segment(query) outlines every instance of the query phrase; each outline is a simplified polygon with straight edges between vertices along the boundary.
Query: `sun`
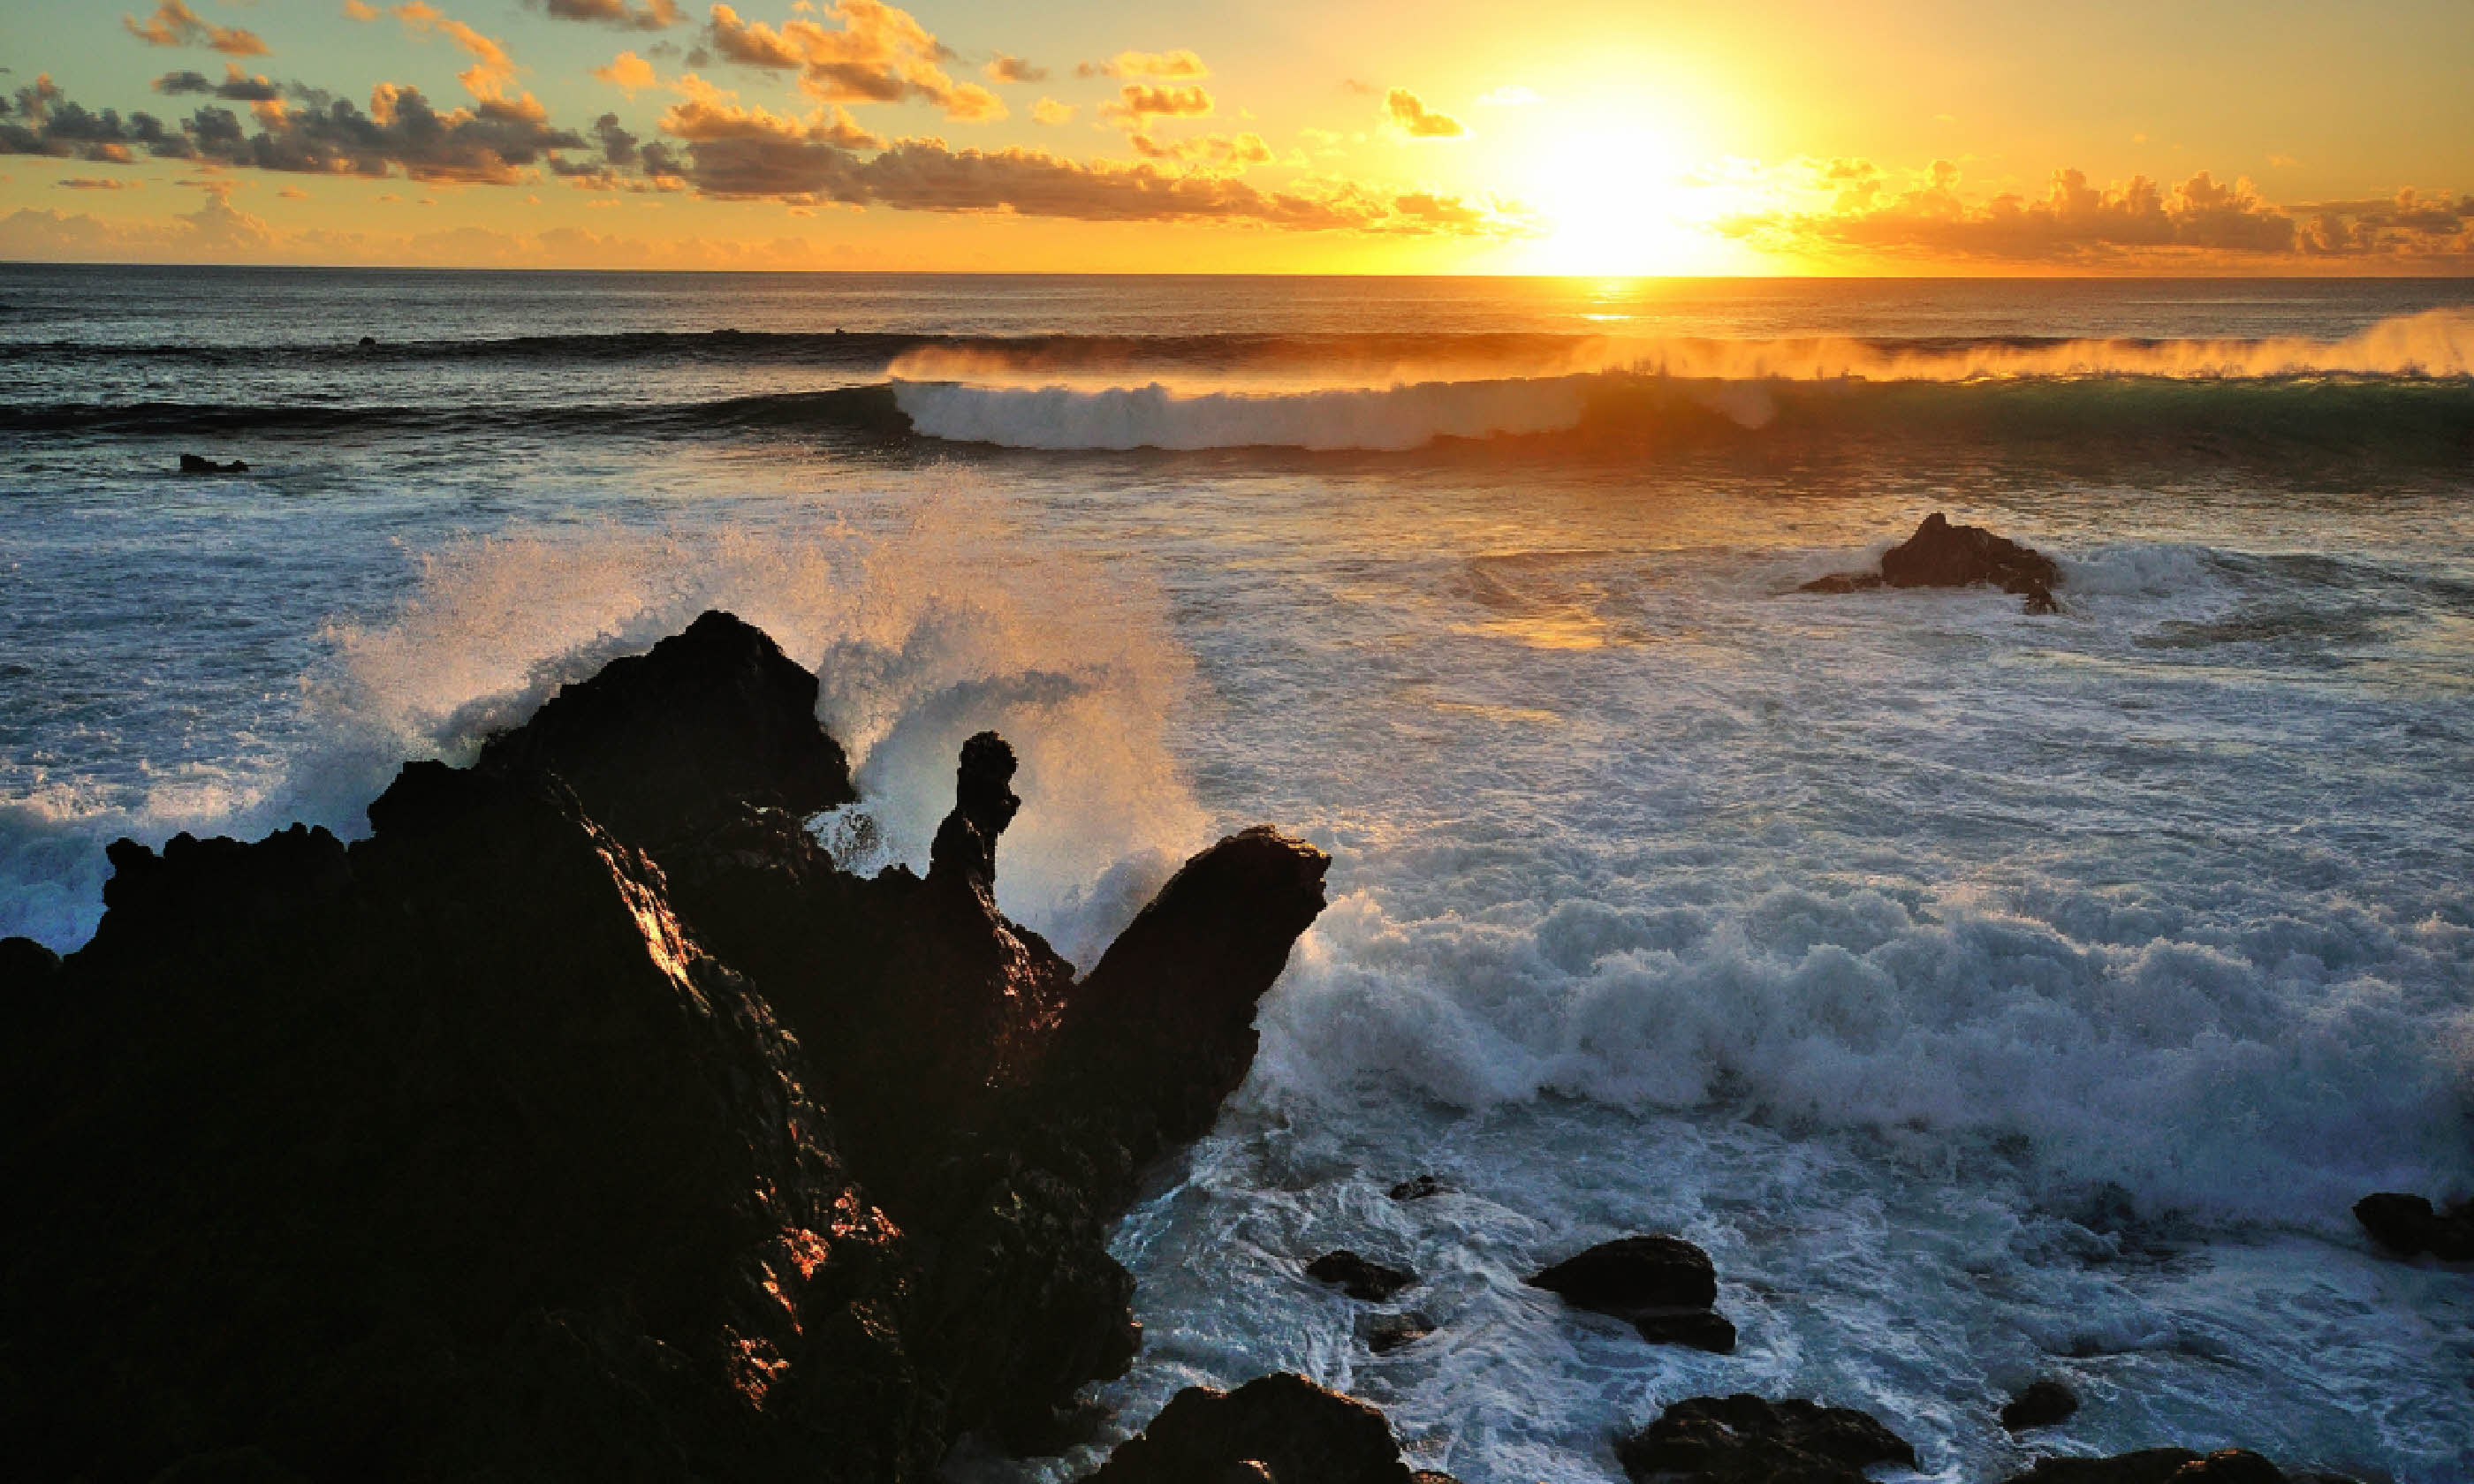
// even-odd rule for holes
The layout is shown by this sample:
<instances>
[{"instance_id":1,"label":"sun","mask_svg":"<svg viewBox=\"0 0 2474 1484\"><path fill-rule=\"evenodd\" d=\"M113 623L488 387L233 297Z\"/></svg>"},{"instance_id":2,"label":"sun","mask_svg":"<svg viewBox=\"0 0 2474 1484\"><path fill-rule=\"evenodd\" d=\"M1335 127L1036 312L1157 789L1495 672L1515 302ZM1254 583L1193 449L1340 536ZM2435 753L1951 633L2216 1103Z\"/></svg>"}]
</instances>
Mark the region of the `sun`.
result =
<instances>
[{"instance_id":1,"label":"sun","mask_svg":"<svg viewBox=\"0 0 2474 1484\"><path fill-rule=\"evenodd\" d=\"M1589 276L1638 276L1724 271L1732 254L1694 214L1701 204L1684 180L1685 166L1667 137L1647 128L1618 126L1574 132L1550 153L1545 167L1532 178L1531 194L1547 231L1528 257L1534 273Z\"/></svg>"}]
</instances>

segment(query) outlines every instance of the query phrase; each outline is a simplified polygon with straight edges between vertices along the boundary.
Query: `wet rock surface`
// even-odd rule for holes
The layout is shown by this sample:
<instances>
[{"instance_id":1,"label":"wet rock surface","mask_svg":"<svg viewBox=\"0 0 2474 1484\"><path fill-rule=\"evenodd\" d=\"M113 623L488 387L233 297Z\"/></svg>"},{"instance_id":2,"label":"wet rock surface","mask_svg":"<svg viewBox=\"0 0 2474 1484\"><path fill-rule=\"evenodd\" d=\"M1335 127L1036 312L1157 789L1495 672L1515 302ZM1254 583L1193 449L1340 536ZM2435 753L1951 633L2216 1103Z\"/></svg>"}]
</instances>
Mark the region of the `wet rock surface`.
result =
<instances>
[{"instance_id":1,"label":"wet rock surface","mask_svg":"<svg viewBox=\"0 0 2474 1484\"><path fill-rule=\"evenodd\" d=\"M2368 1234L2382 1247L2398 1256L2414 1257L2427 1253L2445 1261L2474 1261L2474 1200L2459 1202L2444 1210L2437 1209L2427 1197L2385 1191L2365 1197L2354 1206L2353 1213Z\"/></svg>"},{"instance_id":2,"label":"wet rock surface","mask_svg":"<svg viewBox=\"0 0 2474 1484\"><path fill-rule=\"evenodd\" d=\"M1721 1353L1733 1352L1736 1337L1733 1324L1715 1312L1715 1272L1706 1253L1689 1242L1666 1235L1633 1235L1596 1246L1526 1279L1528 1285L1556 1293L1572 1306L1628 1320L1645 1341L1679 1344Z\"/></svg>"},{"instance_id":3,"label":"wet rock surface","mask_svg":"<svg viewBox=\"0 0 2474 1484\"><path fill-rule=\"evenodd\" d=\"M1419 1281L1414 1273L1371 1261L1353 1251L1344 1249L1327 1253L1306 1265L1306 1275L1322 1283L1338 1286L1350 1298L1376 1304Z\"/></svg>"},{"instance_id":4,"label":"wet rock surface","mask_svg":"<svg viewBox=\"0 0 2474 1484\"><path fill-rule=\"evenodd\" d=\"M1387 1353L1434 1332L1436 1326L1430 1318L1421 1312L1373 1315L1367 1323L1366 1333L1369 1350L1377 1354Z\"/></svg>"},{"instance_id":5,"label":"wet rock surface","mask_svg":"<svg viewBox=\"0 0 2474 1484\"><path fill-rule=\"evenodd\" d=\"M1617 1459L1635 1484L1674 1481L1695 1484L1862 1484L1864 1469L1879 1464L1917 1465L1912 1447L1865 1412L1793 1400L1773 1402L1746 1393L1723 1398L1691 1398L1670 1406L1648 1427L1616 1443Z\"/></svg>"},{"instance_id":6,"label":"wet rock surface","mask_svg":"<svg viewBox=\"0 0 2474 1484\"><path fill-rule=\"evenodd\" d=\"M2067 1419L2077 1411L2080 1402L2068 1387L2050 1379L2039 1379L2026 1386L2001 1409L2000 1418L2002 1426L2012 1432L2053 1425Z\"/></svg>"},{"instance_id":7,"label":"wet rock surface","mask_svg":"<svg viewBox=\"0 0 2474 1484\"><path fill-rule=\"evenodd\" d=\"M2285 1472L2261 1455L2245 1449L2227 1448L2204 1455L2185 1448L2159 1448L2098 1458L2043 1458L2025 1472L2013 1476L2007 1484L2354 1484L2348 1479L2332 1473Z\"/></svg>"},{"instance_id":8,"label":"wet rock surface","mask_svg":"<svg viewBox=\"0 0 2474 1484\"><path fill-rule=\"evenodd\" d=\"M246 473L250 467L242 461L218 462L199 455L183 453L179 458L180 472L186 474Z\"/></svg>"},{"instance_id":9,"label":"wet rock surface","mask_svg":"<svg viewBox=\"0 0 2474 1484\"><path fill-rule=\"evenodd\" d=\"M1383 1414L1366 1402L1321 1387L1295 1374L1278 1373L1252 1380L1231 1392L1198 1386L1179 1392L1139 1435L1119 1446L1085 1484L1196 1484L1268 1479L1283 1484L1451 1484L1447 1476L1408 1468Z\"/></svg>"},{"instance_id":10,"label":"wet rock surface","mask_svg":"<svg viewBox=\"0 0 2474 1484\"><path fill-rule=\"evenodd\" d=\"M2052 589L2061 585L2060 569L2050 558L1980 527L1951 523L1941 512L1928 515L1911 538L1883 553L1880 573L1833 573L1801 586L1800 592L1842 594L1883 587L1954 587L1992 586L2024 598L2024 611L2034 614L2059 611Z\"/></svg>"},{"instance_id":11,"label":"wet rock surface","mask_svg":"<svg viewBox=\"0 0 2474 1484\"><path fill-rule=\"evenodd\" d=\"M158 852L121 841L94 941L63 961L0 945L0 983L27 1012L0 1053L0 1164L21 1214L0 1231L0 1420L16 1470L35 1477L448 1477L923 1480L965 1429L1030 1450L1072 1440L1079 1384L1123 1373L1140 1338L1107 1237L1146 1164L1201 1131L1254 1055L1253 1007L1322 904L1322 855L1266 828L1235 836L1191 860L1086 978L992 905L996 842L1011 813L1011 751L990 734L964 747L956 806L926 879L898 867L865 880L836 869L800 821L850 794L843 755L813 720L816 682L746 624L710 613L684 634L571 687L466 769L410 764L369 811L374 834L351 845L299 826L253 844L178 837Z\"/></svg>"},{"instance_id":12,"label":"wet rock surface","mask_svg":"<svg viewBox=\"0 0 2474 1484\"><path fill-rule=\"evenodd\" d=\"M1398 1202L1408 1202L1427 1199L1455 1192L1457 1188L1430 1173L1425 1173L1398 1183L1389 1188L1389 1198Z\"/></svg>"}]
</instances>

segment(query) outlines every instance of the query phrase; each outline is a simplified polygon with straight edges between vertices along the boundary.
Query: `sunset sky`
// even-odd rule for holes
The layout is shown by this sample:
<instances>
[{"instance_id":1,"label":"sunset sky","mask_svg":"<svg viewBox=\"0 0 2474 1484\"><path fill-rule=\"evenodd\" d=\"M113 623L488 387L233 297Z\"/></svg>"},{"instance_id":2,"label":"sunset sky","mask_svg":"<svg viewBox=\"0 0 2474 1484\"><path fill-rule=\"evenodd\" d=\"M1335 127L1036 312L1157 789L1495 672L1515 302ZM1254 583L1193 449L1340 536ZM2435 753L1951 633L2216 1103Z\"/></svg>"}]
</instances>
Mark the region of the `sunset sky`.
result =
<instances>
[{"instance_id":1,"label":"sunset sky","mask_svg":"<svg viewBox=\"0 0 2474 1484\"><path fill-rule=\"evenodd\" d=\"M2206 3L1575 4L1255 0L1214 7L787 0L695 6L685 0L165 0L150 11L78 0L13 0L0 14L0 258L533 266L1576 274L2202 272L2474 273L2474 5L2463 0Z\"/></svg>"}]
</instances>

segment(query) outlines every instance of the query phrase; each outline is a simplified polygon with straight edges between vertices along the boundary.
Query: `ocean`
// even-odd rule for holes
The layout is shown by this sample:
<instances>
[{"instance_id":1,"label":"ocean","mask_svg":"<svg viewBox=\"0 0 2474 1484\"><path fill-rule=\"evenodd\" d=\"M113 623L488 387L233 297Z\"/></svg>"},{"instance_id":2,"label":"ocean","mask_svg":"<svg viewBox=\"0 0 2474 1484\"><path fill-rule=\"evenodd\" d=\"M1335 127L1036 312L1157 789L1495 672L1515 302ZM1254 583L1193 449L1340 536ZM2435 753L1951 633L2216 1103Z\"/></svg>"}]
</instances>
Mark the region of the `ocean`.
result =
<instances>
[{"instance_id":1,"label":"ocean","mask_svg":"<svg viewBox=\"0 0 2474 1484\"><path fill-rule=\"evenodd\" d=\"M2347 1211L2368 1191L2474 1192L2474 281L1618 281L436 273L0 266L0 929L70 950L94 929L109 841L320 823L347 835L401 761L469 756L552 690L722 606L815 668L864 800L814 825L853 867L924 861L963 736L995 727L1021 751L1023 812L998 852L1000 903L1085 967L1183 855L1236 826L1273 821L1330 851L1332 902L1264 1008L1262 1055L1212 1135L1156 1180L1118 1237L1149 1340L1131 1374L1099 1390L1124 1436L1181 1387L1293 1368L1383 1406L1417 1464L1478 1484L1619 1480L1611 1442L1684 1396L1748 1391L1866 1408L1914 1443L1931 1479L1996 1480L2034 1452L2233 1445L2391 1484L2474 1479L2474 1290L2464 1273L2378 1256ZM1634 1231L1679 1233L1713 1256L1735 1354L1649 1346L1519 1281L1579 1248ZM1805 580L1865 565L1934 510L2035 545L2062 566L2057 616L1992 589L1799 594ZM1375 1357L1356 1305L1299 1271L1338 1246L1417 1271L1433 1335ZM2061 1428L2013 1441L1993 1413L2035 1376L2067 1380L2086 1406ZM1064 1480L1097 1455L1016 1462L963 1452L956 1480ZM182 453L248 463L246 474L182 475ZM1385 1192L1422 1172L1454 1188L1412 1203Z\"/></svg>"}]
</instances>

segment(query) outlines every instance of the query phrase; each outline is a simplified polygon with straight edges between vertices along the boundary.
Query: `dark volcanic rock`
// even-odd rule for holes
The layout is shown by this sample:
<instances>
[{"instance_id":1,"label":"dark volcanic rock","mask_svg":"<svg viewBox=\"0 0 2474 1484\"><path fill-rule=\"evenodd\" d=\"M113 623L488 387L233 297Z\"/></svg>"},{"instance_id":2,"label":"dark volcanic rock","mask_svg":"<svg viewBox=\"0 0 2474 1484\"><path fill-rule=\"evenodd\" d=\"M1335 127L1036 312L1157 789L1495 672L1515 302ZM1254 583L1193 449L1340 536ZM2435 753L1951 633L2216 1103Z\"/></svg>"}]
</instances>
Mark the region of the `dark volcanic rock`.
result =
<instances>
[{"instance_id":1,"label":"dark volcanic rock","mask_svg":"<svg viewBox=\"0 0 2474 1484\"><path fill-rule=\"evenodd\" d=\"M2099 1458L2042 1458L2025 1472L2013 1476L2007 1484L2353 1484L2341 1476L2315 1472L2287 1472L2257 1453L2233 1448L2203 1455L2182 1448L2160 1448Z\"/></svg>"},{"instance_id":2,"label":"dark volcanic rock","mask_svg":"<svg viewBox=\"0 0 2474 1484\"><path fill-rule=\"evenodd\" d=\"M1668 1235L1633 1235L1589 1249L1526 1280L1527 1284L1556 1293L1571 1305L1629 1320L1646 1341L1686 1345L1722 1353L1732 1352L1735 1342L1734 1327L1713 1311L1716 1293L1714 1271L1705 1252L1692 1244Z\"/></svg>"},{"instance_id":3,"label":"dark volcanic rock","mask_svg":"<svg viewBox=\"0 0 2474 1484\"><path fill-rule=\"evenodd\" d=\"M1426 1199L1454 1192L1456 1188L1428 1172L1396 1184L1390 1188L1389 1195L1394 1201L1406 1202Z\"/></svg>"},{"instance_id":4,"label":"dark volcanic rock","mask_svg":"<svg viewBox=\"0 0 2474 1484\"><path fill-rule=\"evenodd\" d=\"M1956 587L1990 585L2023 597L2027 613L2050 613L2059 610L2051 590L2062 583L2059 568L2051 559L1980 527L1951 524L1942 513L1930 514L1908 539L1883 553L1880 575L1856 573L1832 574L1804 585L1799 591L1843 594L1879 587Z\"/></svg>"},{"instance_id":5,"label":"dark volcanic rock","mask_svg":"<svg viewBox=\"0 0 2474 1484\"><path fill-rule=\"evenodd\" d=\"M2387 1191L2365 1197L2352 1209L2361 1225L2382 1247L2407 1257L2427 1252L2446 1261L2474 1261L2474 1201L2459 1202L2444 1211L2437 1210L2426 1197Z\"/></svg>"},{"instance_id":6,"label":"dark volcanic rock","mask_svg":"<svg viewBox=\"0 0 2474 1484\"><path fill-rule=\"evenodd\" d=\"M1370 1349L1377 1354L1387 1353L1433 1332L1437 1326L1423 1313L1410 1312L1395 1314L1378 1314L1370 1317L1366 1326L1367 1341Z\"/></svg>"},{"instance_id":7,"label":"dark volcanic rock","mask_svg":"<svg viewBox=\"0 0 2474 1484\"><path fill-rule=\"evenodd\" d=\"M1325 1254L1305 1266L1306 1275L1319 1281L1339 1286L1350 1298L1377 1304L1419 1281L1416 1274L1374 1262L1354 1252L1344 1249Z\"/></svg>"},{"instance_id":8,"label":"dark volcanic rock","mask_svg":"<svg viewBox=\"0 0 2474 1484\"><path fill-rule=\"evenodd\" d=\"M751 804L805 816L856 800L843 752L816 722L817 679L784 656L769 636L727 614L710 611L644 655L613 659L593 679L565 686L521 728L490 739L476 764L479 771L511 775L551 773L561 777L594 822L640 848L651 848Z\"/></svg>"},{"instance_id":9,"label":"dark volcanic rock","mask_svg":"<svg viewBox=\"0 0 2474 1484\"><path fill-rule=\"evenodd\" d=\"M49 979L60 969L60 956L41 944L25 937L0 938L0 1000L15 1008L14 996L21 992L30 992Z\"/></svg>"},{"instance_id":10,"label":"dark volcanic rock","mask_svg":"<svg viewBox=\"0 0 2474 1484\"><path fill-rule=\"evenodd\" d=\"M180 471L186 474L243 473L249 471L249 466L244 462L237 460L222 463L197 455L185 453L180 456Z\"/></svg>"},{"instance_id":11,"label":"dark volcanic rock","mask_svg":"<svg viewBox=\"0 0 2474 1484\"><path fill-rule=\"evenodd\" d=\"M2013 1432L2056 1424L2074 1414L2079 1406L2076 1397L2064 1384L2049 1379L2039 1379L2025 1387L2001 1408L1999 1419L2004 1428Z\"/></svg>"},{"instance_id":12,"label":"dark volcanic rock","mask_svg":"<svg viewBox=\"0 0 2474 1484\"><path fill-rule=\"evenodd\" d=\"M1724 1398L1691 1398L1670 1406L1647 1429L1617 1442L1616 1454L1629 1478L1642 1484L1655 1480L1693 1481L1697 1484L1863 1484L1865 1467L1888 1462L1916 1467L1912 1447L1867 1414L1856 1410L1826 1407L1800 1399L1772 1402L1746 1393Z\"/></svg>"},{"instance_id":13,"label":"dark volcanic rock","mask_svg":"<svg viewBox=\"0 0 2474 1484\"><path fill-rule=\"evenodd\" d=\"M1322 904L1322 855L1266 829L1232 838L1190 862L1087 980L994 908L986 872L1010 804L1011 752L991 735L966 747L953 833L973 845L958 889L895 869L868 881L836 871L799 819L849 792L840 752L813 722L814 681L744 624L710 613L686 634L567 691L467 771L414 763L369 810L375 834L351 846L299 826L255 844L177 837L159 853L121 841L94 942L59 964L11 944L0 955L19 1030L0 1044L0 1168L21 1215L0 1233L0 1424L16 1472L39 1477L273 1476L924 1480L962 1429L1034 1448L1069 1438L1078 1385L1123 1372L1136 1346L1128 1279L1105 1246L1146 1162L1201 1130L1253 1055L1252 1007Z\"/></svg>"},{"instance_id":14,"label":"dark volcanic rock","mask_svg":"<svg viewBox=\"0 0 2474 1484\"><path fill-rule=\"evenodd\" d=\"M1403 1463L1387 1419L1374 1407L1286 1372L1255 1378L1230 1393L1198 1386L1178 1392L1140 1434L1119 1446L1085 1484L1206 1484L1269 1477L1280 1484L1438 1484L1443 1476L1414 1472Z\"/></svg>"}]
</instances>

